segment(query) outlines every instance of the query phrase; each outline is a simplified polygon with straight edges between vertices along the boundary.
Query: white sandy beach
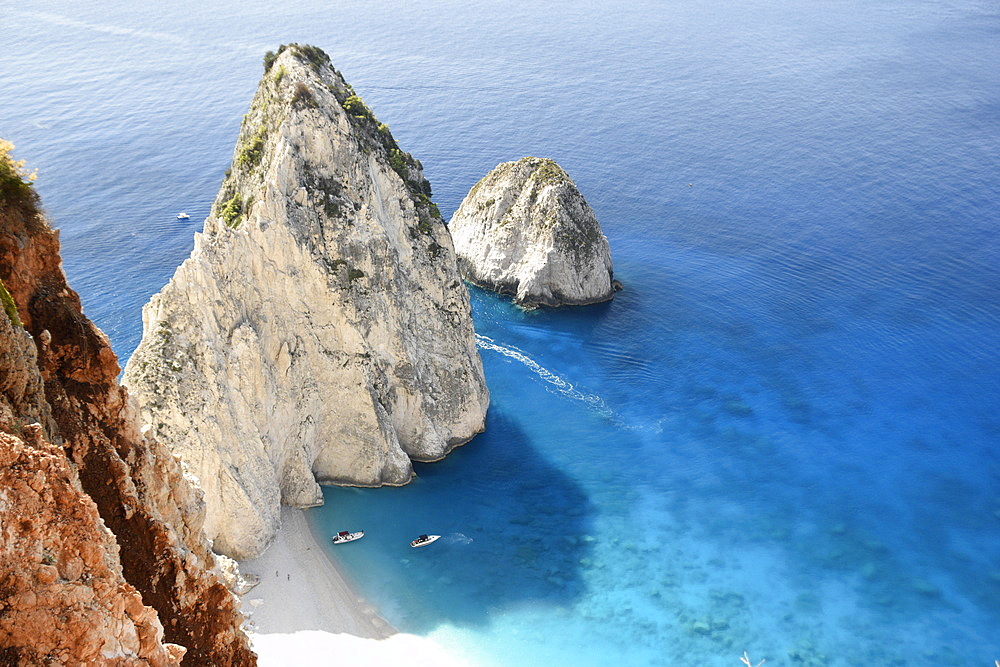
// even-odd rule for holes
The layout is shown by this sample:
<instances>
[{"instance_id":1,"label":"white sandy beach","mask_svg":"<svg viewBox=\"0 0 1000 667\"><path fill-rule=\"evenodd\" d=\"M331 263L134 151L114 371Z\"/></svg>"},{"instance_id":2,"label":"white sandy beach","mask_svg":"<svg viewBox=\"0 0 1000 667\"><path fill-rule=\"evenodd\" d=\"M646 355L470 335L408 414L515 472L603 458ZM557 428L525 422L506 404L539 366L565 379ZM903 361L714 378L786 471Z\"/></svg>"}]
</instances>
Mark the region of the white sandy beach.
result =
<instances>
[{"instance_id":1,"label":"white sandy beach","mask_svg":"<svg viewBox=\"0 0 1000 667\"><path fill-rule=\"evenodd\" d=\"M250 619L248 624L260 665L303 665L335 663L339 665L382 665L405 660L411 663L455 666L468 664L449 654L439 645L428 639L396 632L365 600L357 595L314 538L302 510L283 508L281 529L273 544L257 559L242 561L239 566L243 573L259 575L261 583L243 596L243 609Z\"/></svg>"}]
</instances>

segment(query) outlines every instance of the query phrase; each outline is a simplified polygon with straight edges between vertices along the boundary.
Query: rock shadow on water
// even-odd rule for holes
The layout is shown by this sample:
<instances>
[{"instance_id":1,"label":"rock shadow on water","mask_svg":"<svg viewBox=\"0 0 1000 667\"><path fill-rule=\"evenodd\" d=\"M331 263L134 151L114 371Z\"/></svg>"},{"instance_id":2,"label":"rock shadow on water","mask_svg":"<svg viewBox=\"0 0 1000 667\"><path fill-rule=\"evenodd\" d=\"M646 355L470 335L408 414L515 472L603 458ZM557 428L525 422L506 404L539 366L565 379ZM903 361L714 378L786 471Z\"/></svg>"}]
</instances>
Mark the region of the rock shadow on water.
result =
<instances>
[{"instance_id":1,"label":"rock shadow on water","mask_svg":"<svg viewBox=\"0 0 1000 667\"><path fill-rule=\"evenodd\" d=\"M439 463L413 464L418 477L410 485L395 489L326 489L328 508L340 507L350 513L367 515L366 542L388 560L373 566L389 570L374 574L372 562L353 561L351 566L359 571L359 581L379 587L391 582L391 609L386 609L388 620L403 632L425 634L444 624L466 627L487 625L493 615L530 606L568 607L586 591L580 569L591 554L593 505L581 487L544 458L515 420L494 406L489 413L486 432ZM410 549L406 541L422 532L442 535L440 541L426 548ZM385 574L381 583L371 580Z\"/></svg>"},{"instance_id":2,"label":"rock shadow on water","mask_svg":"<svg viewBox=\"0 0 1000 667\"><path fill-rule=\"evenodd\" d=\"M569 331L577 335L587 336L607 319L615 305L615 299L587 305L567 305L554 308L546 307L526 309L514 303L513 299L510 295L497 293L466 281L474 314L491 310L501 313L504 321L527 322L546 330ZM475 318L480 323L481 318Z\"/></svg>"}]
</instances>

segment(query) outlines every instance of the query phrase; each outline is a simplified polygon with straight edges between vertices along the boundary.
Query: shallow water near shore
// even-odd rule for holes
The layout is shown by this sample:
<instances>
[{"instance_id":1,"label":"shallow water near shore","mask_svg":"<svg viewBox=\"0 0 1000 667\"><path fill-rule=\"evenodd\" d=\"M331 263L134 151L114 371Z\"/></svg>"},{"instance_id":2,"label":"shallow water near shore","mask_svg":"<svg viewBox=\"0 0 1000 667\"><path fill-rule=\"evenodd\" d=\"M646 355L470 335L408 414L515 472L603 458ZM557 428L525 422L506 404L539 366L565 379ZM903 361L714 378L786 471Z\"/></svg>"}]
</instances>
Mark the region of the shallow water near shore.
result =
<instances>
[{"instance_id":1,"label":"shallow water near shore","mask_svg":"<svg viewBox=\"0 0 1000 667\"><path fill-rule=\"evenodd\" d=\"M568 170L601 219L624 289L612 303L580 309L522 312L500 297L470 287L479 344L493 397L486 432L439 463L418 466L415 483L401 489L325 489L327 505L309 514L316 532L365 529L365 539L330 550L358 587L400 631L428 635L487 665L738 665L743 651L772 665L982 665L1000 657L1000 247L998 16L991 3L807 3L752 0L749 4L644 2L606 9L573 3L490 5L424 3L417 7L242 3L240 11L196 5L88 9L61 3L4 10L11 42L0 102L0 135L18 144L17 156L40 168L39 192L63 239L66 271L91 315L126 359L141 337L140 308L187 255L221 180L266 51L290 40L318 44L424 168L446 216L495 163L531 154L552 157ZM428 548L410 549L407 542L422 532L444 536Z\"/></svg>"}]
</instances>

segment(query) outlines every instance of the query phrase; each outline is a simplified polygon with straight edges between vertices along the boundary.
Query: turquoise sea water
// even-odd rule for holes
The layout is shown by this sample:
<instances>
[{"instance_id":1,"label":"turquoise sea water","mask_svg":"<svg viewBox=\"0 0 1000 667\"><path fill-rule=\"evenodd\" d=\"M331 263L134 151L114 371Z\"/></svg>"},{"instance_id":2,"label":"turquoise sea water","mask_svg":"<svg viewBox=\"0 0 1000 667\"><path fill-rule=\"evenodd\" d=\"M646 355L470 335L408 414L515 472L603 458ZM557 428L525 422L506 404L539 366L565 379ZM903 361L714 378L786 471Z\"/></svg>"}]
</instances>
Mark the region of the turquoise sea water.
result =
<instances>
[{"instance_id":1,"label":"turquoise sea water","mask_svg":"<svg viewBox=\"0 0 1000 667\"><path fill-rule=\"evenodd\" d=\"M364 528L366 538L332 554L397 628L433 637L488 665L735 665L743 650L771 665L988 665L1000 656L1000 128L1000 13L989 2L643 2L611 7L584 3L273 4L258 2L215 8L196 4L2 5L7 42L0 79L0 131L39 172L39 193L62 235L69 278L123 359L142 335L138 311L187 255L227 164L266 50L291 40L318 44L424 167L446 216L495 163L531 154L553 157L570 172L602 221L624 289L612 303L584 309L525 313L493 295L472 289L477 332L493 399L486 432L439 464L419 465L417 481L402 489L326 489L327 506L311 514L318 533ZM412 551L406 543L422 531L445 536L432 547Z\"/></svg>"}]
</instances>

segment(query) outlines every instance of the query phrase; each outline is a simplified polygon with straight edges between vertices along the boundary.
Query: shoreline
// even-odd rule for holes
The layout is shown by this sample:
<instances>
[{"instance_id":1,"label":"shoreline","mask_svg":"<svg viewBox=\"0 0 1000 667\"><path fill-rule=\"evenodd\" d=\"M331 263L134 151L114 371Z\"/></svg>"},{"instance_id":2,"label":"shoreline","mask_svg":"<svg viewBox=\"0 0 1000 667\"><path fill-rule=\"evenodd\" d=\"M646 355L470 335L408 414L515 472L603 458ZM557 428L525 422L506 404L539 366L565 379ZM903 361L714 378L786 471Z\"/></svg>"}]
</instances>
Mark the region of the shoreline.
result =
<instances>
[{"instance_id":1,"label":"shoreline","mask_svg":"<svg viewBox=\"0 0 1000 667\"><path fill-rule=\"evenodd\" d=\"M281 527L273 542L258 559L240 561L240 570L244 575L253 574L260 577L260 582L242 597L242 609L250 618L250 626L255 634L267 634L314 630L333 633L345 633L368 639L384 639L398 633L368 602L357 594L315 538L305 516L304 510L288 507L281 507Z\"/></svg>"},{"instance_id":2,"label":"shoreline","mask_svg":"<svg viewBox=\"0 0 1000 667\"><path fill-rule=\"evenodd\" d=\"M302 509L282 507L280 529L274 541L259 558L239 562L240 572L260 576L260 582L241 597L241 608L248 619L245 625L261 665L324 664L334 655L339 665L382 665L396 660L450 666L469 665L430 639L399 632L387 622L369 602L358 595L313 534Z\"/></svg>"}]
</instances>

